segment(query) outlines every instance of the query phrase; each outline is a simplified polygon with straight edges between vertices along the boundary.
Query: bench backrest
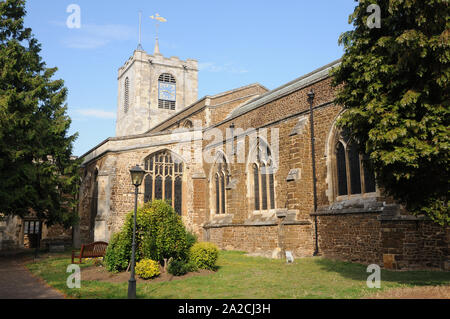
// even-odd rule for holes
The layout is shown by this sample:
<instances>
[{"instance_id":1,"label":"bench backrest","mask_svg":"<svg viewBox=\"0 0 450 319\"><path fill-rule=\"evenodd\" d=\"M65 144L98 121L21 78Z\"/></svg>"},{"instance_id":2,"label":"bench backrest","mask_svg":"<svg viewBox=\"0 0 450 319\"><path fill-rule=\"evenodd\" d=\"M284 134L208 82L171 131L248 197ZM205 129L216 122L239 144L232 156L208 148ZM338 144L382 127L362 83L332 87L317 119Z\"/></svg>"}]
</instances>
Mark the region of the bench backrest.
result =
<instances>
[{"instance_id":1,"label":"bench backrest","mask_svg":"<svg viewBox=\"0 0 450 319\"><path fill-rule=\"evenodd\" d=\"M107 246L108 246L108 243L104 242L95 242L90 244L84 245L82 245L81 250L81 256L84 257L101 257L105 255Z\"/></svg>"}]
</instances>

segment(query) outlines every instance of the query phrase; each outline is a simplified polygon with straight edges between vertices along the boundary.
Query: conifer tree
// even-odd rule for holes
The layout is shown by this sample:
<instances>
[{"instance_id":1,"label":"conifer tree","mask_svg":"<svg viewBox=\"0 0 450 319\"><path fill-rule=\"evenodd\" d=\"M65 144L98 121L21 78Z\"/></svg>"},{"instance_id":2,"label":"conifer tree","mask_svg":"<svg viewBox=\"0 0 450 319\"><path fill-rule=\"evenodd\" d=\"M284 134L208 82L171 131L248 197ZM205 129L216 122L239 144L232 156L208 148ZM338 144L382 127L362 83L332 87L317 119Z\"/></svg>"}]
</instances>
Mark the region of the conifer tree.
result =
<instances>
[{"instance_id":1,"label":"conifer tree","mask_svg":"<svg viewBox=\"0 0 450 319\"><path fill-rule=\"evenodd\" d=\"M370 164L375 173L378 185L415 214L426 215L442 225L449 224L449 176L450 164L449 147L450 133L449 124L450 36L450 16L448 0L360 0L348 21L354 25L354 29L341 35L339 42L345 49L341 64L334 72L334 86L338 87L336 103L344 106L345 111L337 124L351 131L356 142L370 157ZM374 9L368 8L372 4L377 4L381 10L381 18L379 27L367 21L373 18Z\"/></svg>"},{"instance_id":2,"label":"conifer tree","mask_svg":"<svg viewBox=\"0 0 450 319\"><path fill-rule=\"evenodd\" d=\"M47 68L40 55L41 47L29 28L24 28L24 18L26 13L24 0L6 0L0 2L0 212L4 215L25 216L32 212L49 225L60 223L66 226L72 225L76 218L75 210L77 185L79 178L77 174L79 161L72 157L72 145L77 135L68 136L71 121L66 112L68 108L65 104L67 91L62 80L52 80L57 68Z\"/></svg>"}]
</instances>

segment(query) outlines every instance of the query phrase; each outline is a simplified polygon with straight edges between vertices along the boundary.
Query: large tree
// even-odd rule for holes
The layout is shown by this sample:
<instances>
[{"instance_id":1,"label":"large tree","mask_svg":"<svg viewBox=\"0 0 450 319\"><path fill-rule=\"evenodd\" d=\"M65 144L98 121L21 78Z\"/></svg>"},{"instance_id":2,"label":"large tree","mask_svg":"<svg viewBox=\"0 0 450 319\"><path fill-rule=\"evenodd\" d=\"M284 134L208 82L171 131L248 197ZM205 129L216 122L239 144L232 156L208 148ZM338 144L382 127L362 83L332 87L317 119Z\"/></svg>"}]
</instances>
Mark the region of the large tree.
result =
<instances>
[{"instance_id":1,"label":"large tree","mask_svg":"<svg viewBox=\"0 0 450 319\"><path fill-rule=\"evenodd\" d=\"M336 102L346 109L337 124L351 131L361 150L370 155L370 165L376 174L377 182L385 192L395 198L414 214L424 214L443 225L449 223L449 168L449 106L450 16L448 0L360 0L349 20L354 26L353 30L342 34L339 41L345 48L342 63L334 72L334 85L339 87ZM380 28L373 24L373 8L367 8L372 4L377 4L381 10Z\"/></svg>"},{"instance_id":2,"label":"large tree","mask_svg":"<svg viewBox=\"0 0 450 319\"><path fill-rule=\"evenodd\" d=\"M71 158L72 144L77 135L68 136L68 132L71 121L66 113L67 109L65 103L67 91L62 80L52 80L57 68L47 68L39 54L41 49L40 45L31 32L31 28L24 28L25 0L6 0L0 2L0 213L7 215L25 216L32 212L49 225L59 223L69 227L77 218L74 210L78 177L77 172L78 160Z\"/></svg>"}]
</instances>

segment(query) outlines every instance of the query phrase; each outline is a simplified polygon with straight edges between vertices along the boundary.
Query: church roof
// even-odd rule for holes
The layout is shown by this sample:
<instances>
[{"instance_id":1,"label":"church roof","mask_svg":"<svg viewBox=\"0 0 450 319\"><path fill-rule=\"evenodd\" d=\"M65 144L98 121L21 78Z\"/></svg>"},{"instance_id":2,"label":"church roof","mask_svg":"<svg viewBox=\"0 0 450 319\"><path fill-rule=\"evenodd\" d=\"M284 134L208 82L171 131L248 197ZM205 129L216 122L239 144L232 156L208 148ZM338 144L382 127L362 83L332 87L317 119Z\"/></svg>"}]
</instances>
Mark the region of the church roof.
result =
<instances>
[{"instance_id":1,"label":"church roof","mask_svg":"<svg viewBox=\"0 0 450 319\"><path fill-rule=\"evenodd\" d=\"M298 78L279 87L262 95L246 104L236 109L229 115L228 120L234 118L275 100L281 97L303 88L323 79L329 77L329 73L331 69L337 67L341 62L341 58Z\"/></svg>"},{"instance_id":2,"label":"church roof","mask_svg":"<svg viewBox=\"0 0 450 319\"><path fill-rule=\"evenodd\" d=\"M213 95L207 95L181 110L162 122L153 127L145 133L155 132L163 130L164 128L174 124L174 120L178 121L182 121L190 116L194 113L206 107L219 107L222 105L230 102L229 100L225 100L220 103L215 103L214 99L215 100L219 100L221 98L246 89L254 87L261 87L264 91L268 91L268 89L262 85L258 83L252 83L254 84L247 85ZM243 98L249 98L247 97L240 97Z\"/></svg>"}]
</instances>

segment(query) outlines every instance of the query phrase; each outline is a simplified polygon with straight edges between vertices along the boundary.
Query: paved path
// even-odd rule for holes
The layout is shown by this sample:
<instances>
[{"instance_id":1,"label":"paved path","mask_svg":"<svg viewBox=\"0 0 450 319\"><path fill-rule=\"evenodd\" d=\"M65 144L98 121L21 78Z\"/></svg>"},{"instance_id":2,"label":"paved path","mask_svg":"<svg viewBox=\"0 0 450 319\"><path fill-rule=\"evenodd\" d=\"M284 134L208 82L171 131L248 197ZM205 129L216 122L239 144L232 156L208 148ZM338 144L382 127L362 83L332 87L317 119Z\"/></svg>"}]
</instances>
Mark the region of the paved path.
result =
<instances>
[{"instance_id":1,"label":"paved path","mask_svg":"<svg viewBox=\"0 0 450 319\"><path fill-rule=\"evenodd\" d=\"M65 297L62 294L48 286L38 279L33 276L23 264L24 260L23 257L17 256L9 256L7 257L0 257L0 299L61 299Z\"/></svg>"}]
</instances>

